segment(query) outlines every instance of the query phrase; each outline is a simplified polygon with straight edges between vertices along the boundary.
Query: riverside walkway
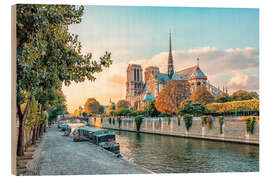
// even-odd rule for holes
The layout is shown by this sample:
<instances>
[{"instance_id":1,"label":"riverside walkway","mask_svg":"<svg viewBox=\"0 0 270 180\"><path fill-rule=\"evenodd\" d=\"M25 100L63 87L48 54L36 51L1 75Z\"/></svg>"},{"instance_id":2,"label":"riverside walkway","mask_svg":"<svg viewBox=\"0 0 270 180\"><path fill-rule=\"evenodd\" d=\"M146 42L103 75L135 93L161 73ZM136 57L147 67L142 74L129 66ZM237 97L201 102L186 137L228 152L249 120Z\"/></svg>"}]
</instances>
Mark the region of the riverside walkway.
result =
<instances>
[{"instance_id":1,"label":"riverside walkway","mask_svg":"<svg viewBox=\"0 0 270 180\"><path fill-rule=\"evenodd\" d=\"M56 127L52 127L49 132L45 134L39 146L36 151L33 159L28 164L28 169L25 175L78 175L101 174L141 174L150 173L152 172L137 165L131 163L121 158L117 158L112 153L105 150L95 145L88 142L73 142L71 137L62 136L63 132L60 132Z\"/></svg>"}]
</instances>

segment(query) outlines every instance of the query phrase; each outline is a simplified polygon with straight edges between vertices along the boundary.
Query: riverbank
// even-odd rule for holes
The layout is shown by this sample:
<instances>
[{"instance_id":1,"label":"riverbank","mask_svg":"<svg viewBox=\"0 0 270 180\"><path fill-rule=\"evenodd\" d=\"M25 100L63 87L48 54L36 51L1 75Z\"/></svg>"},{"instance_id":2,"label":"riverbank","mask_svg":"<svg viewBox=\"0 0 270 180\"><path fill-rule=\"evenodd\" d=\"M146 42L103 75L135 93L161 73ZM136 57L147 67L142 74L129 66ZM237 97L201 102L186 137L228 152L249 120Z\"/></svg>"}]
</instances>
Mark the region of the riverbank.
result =
<instances>
[{"instance_id":1,"label":"riverbank","mask_svg":"<svg viewBox=\"0 0 270 180\"><path fill-rule=\"evenodd\" d=\"M34 159L30 161L27 165L27 172L23 175L80 175L103 174L141 174L152 173L151 171L130 162L121 158L117 158L114 154L88 142L73 142L72 139L73 138L62 136L63 132L58 131L57 127L53 127L46 134L41 141L39 146L35 152Z\"/></svg>"},{"instance_id":2,"label":"riverbank","mask_svg":"<svg viewBox=\"0 0 270 180\"><path fill-rule=\"evenodd\" d=\"M233 117L225 118L222 126L220 127L220 123L217 118L213 118L213 120L210 128L206 126L202 127L200 117L193 117L192 124L188 132L186 129L185 124L182 118L178 119L174 117L171 117L170 120L167 118L149 118L145 117L142 123L140 128L140 132L154 134L174 136L192 138L212 140L219 141L228 142L232 142L250 144L259 145L259 121L256 121L254 125L254 129L252 134L247 133L246 126L246 122L240 117ZM101 118L89 118L89 124L93 126L110 129L136 132L136 124L133 118L121 118L120 124L116 117L110 120L106 117L101 120ZM220 128L222 128L222 133L220 133Z\"/></svg>"}]
</instances>

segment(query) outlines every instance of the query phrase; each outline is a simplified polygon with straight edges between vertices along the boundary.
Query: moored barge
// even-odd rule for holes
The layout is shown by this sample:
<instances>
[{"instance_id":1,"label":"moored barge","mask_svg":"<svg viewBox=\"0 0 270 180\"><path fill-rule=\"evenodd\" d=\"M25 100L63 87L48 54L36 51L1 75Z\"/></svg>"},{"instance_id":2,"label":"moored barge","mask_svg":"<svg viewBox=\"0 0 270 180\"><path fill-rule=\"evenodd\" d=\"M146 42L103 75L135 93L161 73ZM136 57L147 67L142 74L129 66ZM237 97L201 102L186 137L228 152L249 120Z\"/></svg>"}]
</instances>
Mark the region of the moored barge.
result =
<instances>
[{"instance_id":1,"label":"moored barge","mask_svg":"<svg viewBox=\"0 0 270 180\"><path fill-rule=\"evenodd\" d=\"M100 129L87 126L83 126L75 129L72 134L73 136L73 140L74 142L83 141L89 141L89 142L97 145L107 150L116 154L120 154L120 147L119 143L115 142L116 138L115 139L115 134L113 131L104 129Z\"/></svg>"}]
</instances>

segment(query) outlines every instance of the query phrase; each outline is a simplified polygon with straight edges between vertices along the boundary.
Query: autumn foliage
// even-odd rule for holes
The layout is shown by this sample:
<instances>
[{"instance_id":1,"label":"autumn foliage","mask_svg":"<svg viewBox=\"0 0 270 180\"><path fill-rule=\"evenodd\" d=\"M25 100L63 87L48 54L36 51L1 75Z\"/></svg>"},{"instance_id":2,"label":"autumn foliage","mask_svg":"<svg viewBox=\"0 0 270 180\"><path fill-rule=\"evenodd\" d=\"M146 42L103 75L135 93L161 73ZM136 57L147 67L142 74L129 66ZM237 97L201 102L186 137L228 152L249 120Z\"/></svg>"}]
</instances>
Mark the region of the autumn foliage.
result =
<instances>
[{"instance_id":1,"label":"autumn foliage","mask_svg":"<svg viewBox=\"0 0 270 180\"><path fill-rule=\"evenodd\" d=\"M234 101L223 103L211 103L206 105L206 108L212 112L215 113L233 112L240 111L259 111L259 100L255 99L250 99L252 100Z\"/></svg>"},{"instance_id":2,"label":"autumn foliage","mask_svg":"<svg viewBox=\"0 0 270 180\"><path fill-rule=\"evenodd\" d=\"M124 108L129 109L130 105L128 101L124 100L119 100L116 105L116 110L118 110L122 108Z\"/></svg>"},{"instance_id":3,"label":"autumn foliage","mask_svg":"<svg viewBox=\"0 0 270 180\"><path fill-rule=\"evenodd\" d=\"M255 92L250 92L243 90L239 90L235 92L232 94L232 99L235 100L244 100L255 99L259 99L259 95Z\"/></svg>"},{"instance_id":4,"label":"autumn foliage","mask_svg":"<svg viewBox=\"0 0 270 180\"><path fill-rule=\"evenodd\" d=\"M201 103L206 104L214 100L214 98L209 91L208 91L206 86L197 86L193 92L191 97L191 101L194 103Z\"/></svg>"},{"instance_id":5,"label":"autumn foliage","mask_svg":"<svg viewBox=\"0 0 270 180\"><path fill-rule=\"evenodd\" d=\"M174 115L172 114L177 114L180 103L190 98L191 93L190 90L190 84L185 80L172 80L168 82L159 94L156 102L155 105L158 111L163 113L165 114Z\"/></svg>"},{"instance_id":6,"label":"autumn foliage","mask_svg":"<svg viewBox=\"0 0 270 180\"><path fill-rule=\"evenodd\" d=\"M100 104L99 103L95 98L88 98L84 106L85 112L88 114L95 114L99 113Z\"/></svg>"}]
</instances>

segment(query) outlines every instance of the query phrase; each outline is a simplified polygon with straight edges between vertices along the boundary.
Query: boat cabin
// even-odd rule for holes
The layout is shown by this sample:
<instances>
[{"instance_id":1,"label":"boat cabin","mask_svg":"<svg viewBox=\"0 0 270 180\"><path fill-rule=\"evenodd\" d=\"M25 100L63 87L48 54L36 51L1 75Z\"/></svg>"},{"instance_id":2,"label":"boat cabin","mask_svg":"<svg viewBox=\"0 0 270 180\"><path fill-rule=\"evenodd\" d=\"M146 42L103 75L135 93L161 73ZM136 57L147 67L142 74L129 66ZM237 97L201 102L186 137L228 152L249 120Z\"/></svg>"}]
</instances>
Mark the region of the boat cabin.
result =
<instances>
[{"instance_id":1,"label":"boat cabin","mask_svg":"<svg viewBox=\"0 0 270 180\"><path fill-rule=\"evenodd\" d=\"M99 133L94 135L93 138L93 143L98 145L99 143L104 142L114 142L115 140L115 135L112 131L108 131L105 133Z\"/></svg>"},{"instance_id":2,"label":"boat cabin","mask_svg":"<svg viewBox=\"0 0 270 180\"><path fill-rule=\"evenodd\" d=\"M108 130L103 129L99 129L91 127L85 126L81 127L79 127L74 130L73 133L73 140L76 141L91 141L93 138L93 134L94 136L97 132L98 133L100 134L105 132Z\"/></svg>"}]
</instances>

